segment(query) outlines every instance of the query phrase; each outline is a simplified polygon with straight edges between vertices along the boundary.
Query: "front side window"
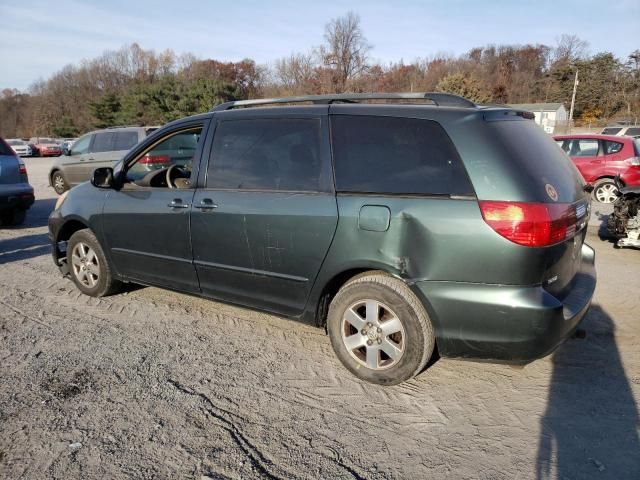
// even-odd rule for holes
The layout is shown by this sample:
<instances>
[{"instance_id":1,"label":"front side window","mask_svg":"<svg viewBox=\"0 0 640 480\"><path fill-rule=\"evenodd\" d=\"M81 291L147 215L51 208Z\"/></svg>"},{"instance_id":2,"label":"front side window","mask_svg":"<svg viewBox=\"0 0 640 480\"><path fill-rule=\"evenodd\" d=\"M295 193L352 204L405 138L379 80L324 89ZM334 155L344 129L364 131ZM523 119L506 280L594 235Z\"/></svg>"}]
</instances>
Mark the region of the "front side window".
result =
<instances>
[{"instance_id":1,"label":"front side window","mask_svg":"<svg viewBox=\"0 0 640 480\"><path fill-rule=\"evenodd\" d=\"M620 127L608 127L604 129L603 128L602 134L611 135L615 135L621 131L623 129Z\"/></svg>"},{"instance_id":2,"label":"front side window","mask_svg":"<svg viewBox=\"0 0 640 480\"><path fill-rule=\"evenodd\" d=\"M79 139L73 144L69 153L72 156L77 155L84 154L88 153L90 144L91 143L92 133L84 136Z\"/></svg>"},{"instance_id":3,"label":"front side window","mask_svg":"<svg viewBox=\"0 0 640 480\"><path fill-rule=\"evenodd\" d=\"M336 183L337 191L352 192L393 194L440 195L465 195L474 193L466 172L452 143L445 131L436 121L418 119L389 117L336 115L331 120Z\"/></svg>"},{"instance_id":4,"label":"front side window","mask_svg":"<svg viewBox=\"0 0 640 480\"><path fill-rule=\"evenodd\" d=\"M571 143L568 154L573 157L594 157L598 155L598 140L592 139L573 139Z\"/></svg>"},{"instance_id":5,"label":"front side window","mask_svg":"<svg viewBox=\"0 0 640 480\"><path fill-rule=\"evenodd\" d=\"M319 119L305 119L281 118L279 119L254 119L221 121L216 130L207 175L207 188L247 190L302 191L330 191L330 169L323 166L321 155L321 125Z\"/></svg>"},{"instance_id":6,"label":"front side window","mask_svg":"<svg viewBox=\"0 0 640 480\"><path fill-rule=\"evenodd\" d=\"M127 181L136 183L146 186L156 186L167 187L163 174L160 170L165 171L171 167L177 178L190 179L194 157L201 137L202 127L198 126L170 134L157 142L140 156L128 167L126 175Z\"/></svg>"}]
</instances>

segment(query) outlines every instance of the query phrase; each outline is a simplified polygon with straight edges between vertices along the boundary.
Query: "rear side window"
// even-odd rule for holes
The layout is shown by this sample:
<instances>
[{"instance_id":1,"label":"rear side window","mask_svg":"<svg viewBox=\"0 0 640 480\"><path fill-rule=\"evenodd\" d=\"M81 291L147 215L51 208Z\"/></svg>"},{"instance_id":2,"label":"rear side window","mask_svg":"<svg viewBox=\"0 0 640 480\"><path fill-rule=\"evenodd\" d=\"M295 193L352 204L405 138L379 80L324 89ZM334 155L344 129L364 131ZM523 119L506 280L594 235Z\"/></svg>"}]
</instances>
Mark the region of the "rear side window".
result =
<instances>
[{"instance_id":1,"label":"rear side window","mask_svg":"<svg viewBox=\"0 0 640 480\"><path fill-rule=\"evenodd\" d=\"M622 143L605 140L603 143L604 143L604 151L606 155L618 153L622 150L623 146L623 144Z\"/></svg>"},{"instance_id":2,"label":"rear side window","mask_svg":"<svg viewBox=\"0 0 640 480\"><path fill-rule=\"evenodd\" d=\"M113 150L118 151L125 150L129 150L138 143L138 133L135 131L125 131L121 132L117 132L115 135L115 141L114 145Z\"/></svg>"},{"instance_id":3,"label":"rear side window","mask_svg":"<svg viewBox=\"0 0 640 480\"><path fill-rule=\"evenodd\" d=\"M631 127L626 130L625 135L629 136L633 136L640 135L640 127Z\"/></svg>"},{"instance_id":4,"label":"rear side window","mask_svg":"<svg viewBox=\"0 0 640 480\"><path fill-rule=\"evenodd\" d=\"M444 129L436 122L429 120L393 117L335 115L331 119L336 183L336 190L343 192L352 192L392 194L441 195L458 195L473 194L473 189L460 159Z\"/></svg>"},{"instance_id":5,"label":"rear side window","mask_svg":"<svg viewBox=\"0 0 640 480\"><path fill-rule=\"evenodd\" d=\"M321 125L319 119L279 118L281 119L254 119L221 121L216 129L207 176L207 186L211 188L250 190L301 191L330 191L330 170L321 157Z\"/></svg>"},{"instance_id":6,"label":"rear side window","mask_svg":"<svg viewBox=\"0 0 640 480\"><path fill-rule=\"evenodd\" d=\"M603 130L601 133L607 135L615 135L623 129L620 127L609 127L604 129Z\"/></svg>"},{"instance_id":7,"label":"rear side window","mask_svg":"<svg viewBox=\"0 0 640 480\"><path fill-rule=\"evenodd\" d=\"M595 139L573 139L570 143L568 154L573 157L593 157L598 155L599 142Z\"/></svg>"},{"instance_id":8,"label":"rear side window","mask_svg":"<svg viewBox=\"0 0 640 480\"><path fill-rule=\"evenodd\" d=\"M96 134L92 147L92 152L98 153L101 152L114 151L115 132L104 132Z\"/></svg>"}]
</instances>

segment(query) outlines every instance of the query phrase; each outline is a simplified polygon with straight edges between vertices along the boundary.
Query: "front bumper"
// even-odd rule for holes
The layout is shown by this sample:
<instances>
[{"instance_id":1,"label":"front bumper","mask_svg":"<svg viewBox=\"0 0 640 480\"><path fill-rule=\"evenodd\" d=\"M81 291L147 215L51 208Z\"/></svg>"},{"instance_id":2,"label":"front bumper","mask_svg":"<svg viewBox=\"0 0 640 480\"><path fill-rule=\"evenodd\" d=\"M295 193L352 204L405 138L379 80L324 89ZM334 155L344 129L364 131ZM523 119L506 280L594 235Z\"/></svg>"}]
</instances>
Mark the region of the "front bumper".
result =
<instances>
[{"instance_id":1,"label":"front bumper","mask_svg":"<svg viewBox=\"0 0 640 480\"><path fill-rule=\"evenodd\" d=\"M438 349L441 356L471 358L523 364L548 355L573 334L589 308L596 284L595 253L586 243L582 248L582 262L564 298L557 298L540 286L519 286L476 284L457 282L417 282L413 289L422 299L435 322Z\"/></svg>"},{"instance_id":2,"label":"front bumper","mask_svg":"<svg viewBox=\"0 0 640 480\"><path fill-rule=\"evenodd\" d=\"M58 242L59 234L64 221L61 211L59 210L53 210L48 219L48 235L52 250L52 256L55 264L60 270L62 274L66 276L70 272L66 260L66 242Z\"/></svg>"}]
</instances>

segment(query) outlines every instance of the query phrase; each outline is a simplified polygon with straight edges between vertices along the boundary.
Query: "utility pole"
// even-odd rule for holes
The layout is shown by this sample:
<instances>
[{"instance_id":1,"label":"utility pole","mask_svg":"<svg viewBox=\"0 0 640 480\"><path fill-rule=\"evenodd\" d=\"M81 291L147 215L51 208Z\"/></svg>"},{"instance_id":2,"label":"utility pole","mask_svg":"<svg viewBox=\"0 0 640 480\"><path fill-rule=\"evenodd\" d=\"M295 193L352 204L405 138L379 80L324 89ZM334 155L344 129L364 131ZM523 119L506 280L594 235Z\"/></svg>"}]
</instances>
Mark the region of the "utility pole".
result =
<instances>
[{"instance_id":1,"label":"utility pole","mask_svg":"<svg viewBox=\"0 0 640 480\"><path fill-rule=\"evenodd\" d=\"M572 97L569 117L568 128L568 133L571 133L573 117L575 102L577 87L579 82L578 81L578 69L576 68L575 78L574 83Z\"/></svg>"}]
</instances>

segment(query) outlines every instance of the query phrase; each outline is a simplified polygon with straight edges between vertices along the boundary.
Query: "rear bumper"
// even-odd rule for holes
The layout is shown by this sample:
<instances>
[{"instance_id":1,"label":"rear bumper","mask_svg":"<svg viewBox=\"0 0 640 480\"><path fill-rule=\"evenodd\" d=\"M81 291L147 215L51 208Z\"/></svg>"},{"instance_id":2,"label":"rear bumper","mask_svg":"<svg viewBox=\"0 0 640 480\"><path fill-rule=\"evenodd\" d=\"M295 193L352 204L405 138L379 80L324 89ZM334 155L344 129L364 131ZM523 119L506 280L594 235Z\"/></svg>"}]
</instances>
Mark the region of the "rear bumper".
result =
<instances>
[{"instance_id":1,"label":"rear bumper","mask_svg":"<svg viewBox=\"0 0 640 480\"><path fill-rule=\"evenodd\" d=\"M589 308L596 284L595 251L585 244L582 248L582 263L572 282L571 287L564 298L557 298L540 286L515 286L476 284L455 282L419 282L414 285L414 290L421 298L434 318L439 353L444 356L491 360L510 363L527 363L549 354L574 333Z\"/></svg>"},{"instance_id":2,"label":"rear bumper","mask_svg":"<svg viewBox=\"0 0 640 480\"><path fill-rule=\"evenodd\" d=\"M25 210L29 208L33 204L35 200L32 187L21 189L9 192L4 192L0 194L0 211L10 211L18 209Z\"/></svg>"}]
</instances>

